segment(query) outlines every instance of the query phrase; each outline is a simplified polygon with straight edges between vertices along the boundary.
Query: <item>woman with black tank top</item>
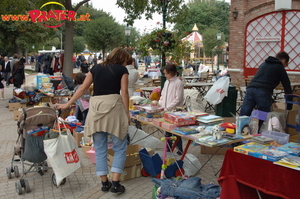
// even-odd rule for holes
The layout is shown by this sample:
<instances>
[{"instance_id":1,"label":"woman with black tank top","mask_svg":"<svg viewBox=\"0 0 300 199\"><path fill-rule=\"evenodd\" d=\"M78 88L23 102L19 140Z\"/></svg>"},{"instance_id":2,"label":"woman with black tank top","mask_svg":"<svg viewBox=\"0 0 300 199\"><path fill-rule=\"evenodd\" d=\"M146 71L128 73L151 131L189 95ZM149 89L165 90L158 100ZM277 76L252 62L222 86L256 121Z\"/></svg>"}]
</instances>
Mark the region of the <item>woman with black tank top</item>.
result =
<instances>
[{"instance_id":1,"label":"woman with black tank top","mask_svg":"<svg viewBox=\"0 0 300 199\"><path fill-rule=\"evenodd\" d=\"M86 137L93 137L94 146L96 157L96 175L100 176L102 183L102 191L105 192L110 191L114 193L123 193L126 188L119 183L120 176L123 172L125 160L126 160L127 140L127 131L130 120L129 110L128 81L128 72L125 66L127 61L130 57L130 54L124 49L119 47L112 50L103 63L95 65L88 73L81 87L76 92L73 97L69 100L67 104L60 104L56 105L56 109L67 109L78 99L82 96L93 82L94 94L90 99L89 111L86 120L84 132ZM109 181L107 177L108 173L107 158L107 149L108 145L107 140L107 135L110 135L113 143L114 157L113 163L111 168L112 176L112 182ZM122 94L120 96L120 89Z\"/></svg>"}]
</instances>

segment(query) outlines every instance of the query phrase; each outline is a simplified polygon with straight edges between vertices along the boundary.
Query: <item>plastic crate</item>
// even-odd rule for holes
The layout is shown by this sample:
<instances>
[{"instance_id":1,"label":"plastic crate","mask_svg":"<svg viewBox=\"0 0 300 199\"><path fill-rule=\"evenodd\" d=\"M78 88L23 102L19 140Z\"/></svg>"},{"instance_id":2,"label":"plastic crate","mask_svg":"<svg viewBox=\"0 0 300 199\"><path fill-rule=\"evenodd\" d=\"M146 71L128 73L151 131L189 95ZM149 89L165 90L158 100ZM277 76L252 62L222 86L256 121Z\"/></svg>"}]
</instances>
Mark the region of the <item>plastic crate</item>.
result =
<instances>
[{"instance_id":1,"label":"plastic crate","mask_svg":"<svg viewBox=\"0 0 300 199\"><path fill-rule=\"evenodd\" d=\"M278 143L282 145L288 143L289 139L289 136L291 135L284 133L272 131L265 131L261 133L263 134L262 135L266 137L272 138L273 139Z\"/></svg>"}]
</instances>

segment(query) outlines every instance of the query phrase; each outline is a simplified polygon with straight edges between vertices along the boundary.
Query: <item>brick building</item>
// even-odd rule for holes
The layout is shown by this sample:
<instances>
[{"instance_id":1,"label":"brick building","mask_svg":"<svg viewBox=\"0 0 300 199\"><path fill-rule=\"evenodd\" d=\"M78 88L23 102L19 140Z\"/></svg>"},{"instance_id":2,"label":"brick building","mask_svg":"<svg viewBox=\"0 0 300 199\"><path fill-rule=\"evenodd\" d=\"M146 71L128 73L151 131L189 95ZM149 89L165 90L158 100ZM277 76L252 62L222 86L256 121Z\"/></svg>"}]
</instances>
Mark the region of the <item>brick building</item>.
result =
<instances>
[{"instance_id":1,"label":"brick building","mask_svg":"<svg viewBox=\"0 0 300 199\"><path fill-rule=\"evenodd\" d=\"M231 0L230 30L229 49L229 69L233 82L239 81L241 82L244 77L254 75L259 65L269 56L274 56L281 51L286 51L290 56L290 61L287 70L291 80L292 81L299 79L300 69L300 58L299 54L300 50L300 0Z\"/></svg>"}]
</instances>

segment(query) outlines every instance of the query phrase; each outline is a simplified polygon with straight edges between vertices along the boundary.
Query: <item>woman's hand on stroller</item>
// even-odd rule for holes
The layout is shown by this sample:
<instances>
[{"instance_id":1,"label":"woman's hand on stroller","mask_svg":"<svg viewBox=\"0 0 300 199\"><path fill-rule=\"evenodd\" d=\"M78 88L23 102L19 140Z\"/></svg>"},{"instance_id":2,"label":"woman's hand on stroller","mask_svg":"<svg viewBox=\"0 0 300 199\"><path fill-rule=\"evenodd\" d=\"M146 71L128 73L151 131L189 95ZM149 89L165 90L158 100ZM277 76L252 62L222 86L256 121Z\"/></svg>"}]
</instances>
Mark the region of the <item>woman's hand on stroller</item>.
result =
<instances>
[{"instance_id":1,"label":"woman's hand on stroller","mask_svg":"<svg viewBox=\"0 0 300 199\"><path fill-rule=\"evenodd\" d=\"M65 104L57 104L55 105L55 109L59 110L60 109L68 109L71 107L67 104L69 103Z\"/></svg>"}]
</instances>

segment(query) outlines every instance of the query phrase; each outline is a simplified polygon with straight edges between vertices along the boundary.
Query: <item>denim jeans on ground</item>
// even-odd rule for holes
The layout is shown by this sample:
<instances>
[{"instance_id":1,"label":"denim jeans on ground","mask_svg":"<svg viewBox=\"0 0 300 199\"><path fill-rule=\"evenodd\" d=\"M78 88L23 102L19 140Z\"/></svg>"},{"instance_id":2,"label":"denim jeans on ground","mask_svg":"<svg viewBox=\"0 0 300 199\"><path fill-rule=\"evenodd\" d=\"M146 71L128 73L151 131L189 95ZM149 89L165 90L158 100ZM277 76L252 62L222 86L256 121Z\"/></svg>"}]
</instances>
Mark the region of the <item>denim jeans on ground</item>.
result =
<instances>
[{"instance_id":1,"label":"denim jeans on ground","mask_svg":"<svg viewBox=\"0 0 300 199\"><path fill-rule=\"evenodd\" d=\"M259 110L267 112L270 112L273 101L272 95L268 92L264 91L263 89L257 88L247 88L245 97L243 103L240 113L241 116L246 115L246 116L250 116L254 108L256 108Z\"/></svg>"},{"instance_id":2,"label":"denim jeans on ground","mask_svg":"<svg viewBox=\"0 0 300 199\"><path fill-rule=\"evenodd\" d=\"M97 132L93 134L93 139L95 152L96 160L96 175L100 176L109 174L108 173L107 157L108 145L108 140L107 135L111 135L111 139L113 143L114 159L112 165L111 172L120 173L124 172L123 171L126 158L127 142L127 135L124 140L122 140L115 136L111 134L105 132Z\"/></svg>"},{"instance_id":3,"label":"denim jeans on ground","mask_svg":"<svg viewBox=\"0 0 300 199\"><path fill-rule=\"evenodd\" d=\"M201 184L201 178L197 177L189 177L191 178L175 181L171 179L159 179L153 178L152 181L154 184L161 187L161 193L166 196L174 196L178 198L179 199L210 199L214 199L220 196L220 186L218 185L211 184L205 185Z\"/></svg>"}]
</instances>

